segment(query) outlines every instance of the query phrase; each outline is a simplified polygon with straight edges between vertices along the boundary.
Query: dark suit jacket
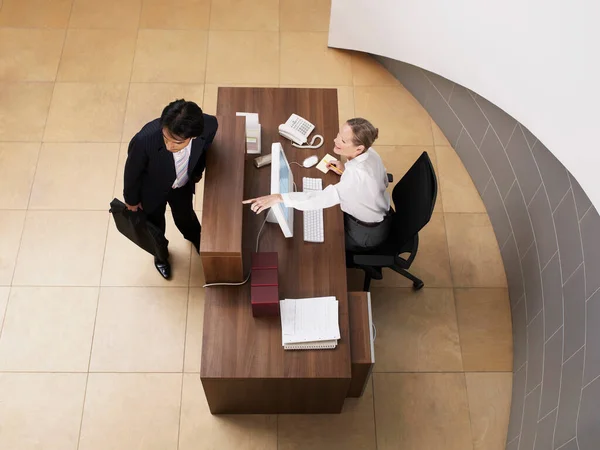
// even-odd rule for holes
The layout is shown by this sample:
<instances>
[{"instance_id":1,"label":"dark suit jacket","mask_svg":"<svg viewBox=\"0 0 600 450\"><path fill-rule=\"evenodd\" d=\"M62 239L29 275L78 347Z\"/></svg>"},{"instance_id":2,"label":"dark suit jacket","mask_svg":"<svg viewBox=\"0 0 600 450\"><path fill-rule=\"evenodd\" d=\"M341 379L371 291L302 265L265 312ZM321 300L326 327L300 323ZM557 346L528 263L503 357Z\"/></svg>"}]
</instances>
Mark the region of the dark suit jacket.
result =
<instances>
[{"instance_id":1,"label":"dark suit jacket","mask_svg":"<svg viewBox=\"0 0 600 450\"><path fill-rule=\"evenodd\" d=\"M156 119L144 126L133 138L129 143L128 154L124 172L124 197L126 204L135 205L141 202L144 210L149 213L153 211L166 201L170 190L176 178L176 172L173 154L167 150L164 143L160 119ZM190 157L188 167L189 183L195 183L200 180L206 164L206 136L200 136L192 141ZM208 119L216 123L216 118L205 115L205 124Z\"/></svg>"}]
</instances>

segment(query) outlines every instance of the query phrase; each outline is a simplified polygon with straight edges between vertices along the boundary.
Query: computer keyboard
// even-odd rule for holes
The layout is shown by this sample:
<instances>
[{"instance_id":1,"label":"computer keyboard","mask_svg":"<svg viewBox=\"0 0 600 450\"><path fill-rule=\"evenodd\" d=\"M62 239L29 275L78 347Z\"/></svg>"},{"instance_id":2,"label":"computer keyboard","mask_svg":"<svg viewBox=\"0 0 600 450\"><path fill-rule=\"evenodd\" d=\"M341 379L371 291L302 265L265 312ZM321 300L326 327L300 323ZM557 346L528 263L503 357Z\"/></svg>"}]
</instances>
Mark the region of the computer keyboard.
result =
<instances>
[{"instance_id":1,"label":"computer keyboard","mask_svg":"<svg viewBox=\"0 0 600 450\"><path fill-rule=\"evenodd\" d=\"M324 242L323 209L317 210L303 211L304 235L304 241L309 242ZM313 178L303 177L303 192L318 191L322 191L322 180L318 178Z\"/></svg>"}]
</instances>

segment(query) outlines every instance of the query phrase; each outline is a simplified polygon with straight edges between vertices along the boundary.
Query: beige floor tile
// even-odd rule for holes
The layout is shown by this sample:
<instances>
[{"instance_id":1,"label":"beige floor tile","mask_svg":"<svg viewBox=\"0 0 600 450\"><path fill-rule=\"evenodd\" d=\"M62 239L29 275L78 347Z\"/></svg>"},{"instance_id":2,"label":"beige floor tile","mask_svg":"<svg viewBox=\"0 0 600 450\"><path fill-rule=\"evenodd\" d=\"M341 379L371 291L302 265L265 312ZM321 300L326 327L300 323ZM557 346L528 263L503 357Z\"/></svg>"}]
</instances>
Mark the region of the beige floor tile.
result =
<instances>
[{"instance_id":1,"label":"beige floor tile","mask_svg":"<svg viewBox=\"0 0 600 450\"><path fill-rule=\"evenodd\" d=\"M24 225L26 212L24 211L2 211L0 214L0 249L2 249L0 252L0 285L10 286L11 284ZM0 310L3 308L0 304Z\"/></svg>"},{"instance_id":2,"label":"beige floor tile","mask_svg":"<svg viewBox=\"0 0 600 450\"><path fill-rule=\"evenodd\" d=\"M369 382L362 397L358 398L346 398L342 414L305 414L301 415L285 414L280 415L278 419L278 450L300 450L307 449L316 450L320 449L327 450L338 449L342 450L355 449L376 449L375 425L372 382Z\"/></svg>"},{"instance_id":3,"label":"beige floor tile","mask_svg":"<svg viewBox=\"0 0 600 450\"><path fill-rule=\"evenodd\" d=\"M507 283L503 264L494 232L487 214L451 214L446 213L445 217L448 243L453 282L455 287L506 287Z\"/></svg>"},{"instance_id":4,"label":"beige floor tile","mask_svg":"<svg viewBox=\"0 0 600 450\"><path fill-rule=\"evenodd\" d=\"M437 146L451 146L450 142L448 140L443 133L437 124L431 118L431 124L434 143Z\"/></svg>"},{"instance_id":5,"label":"beige floor tile","mask_svg":"<svg viewBox=\"0 0 600 450\"><path fill-rule=\"evenodd\" d=\"M79 28L136 29L138 26L142 0L103 0L101 3L96 0L74 0L69 26L73 28Z\"/></svg>"},{"instance_id":6,"label":"beige floor tile","mask_svg":"<svg viewBox=\"0 0 600 450\"><path fill-rule=\"evenodd\" d=\"M512 371L513 354L512 349L512 333L510 303L507 289L455 289L456 304L463 360L465 371Z\"/></svg>"},{"instance_id":7,"label":"beige floor tile","mask_svg":"<svg viewBox=\"0 0 600 450\"><path fill-rule=\"evenodd\" d=\"M437 177L439 178L439 169L438 167L436 153L433 147L423 146L378 146L376 141L375 146L376 152L380 155L385 165L388 172L394 175L394 181L389 185L388 190L391 199L393 189L396 185L421 155L425 151L428 153ZM441 191L439 188L439 179L438 182L438 190L434 212L443 212Z\"/></svg>"},{"instance_id":8,"label":"beige floor tile","mask_svg":"<svg viewBox=\"0 0 600 450\"><path fill-rule=\"evenodd\" d=\"M192 101L202 106L204 91L204 84L198 84L152 83L132 83L130 87L125 118L125 122L123 134L123 142L128 142L144 125L153 120L160 117L164 108L171 102L182 98L188 101Z\"/></svg>"},{"instance_id":9,"label":"beige floor tile","mask_svg":"<svg viewBox=\"0 0 600 450\"><path fill-rule=\"evenodd\" d=\"M54 84L50 83L6 83L0 82L0 141L35 142L41 141L43 135L49 108L52 97Z\"/></svg>"},{"instance_id":10,"label":"beige floor tile","mask_svg":"<svg viewBox=\"0 0 600 450\"><path fill-rule=\"evenodd\" d=\"M124 115L129 84L56 83L43 141L50 142L119 142L121 138Z\"/></svg>"},{"instance_id":11,"label":"beige floor tile","mask_svg":"<svg viewBox=\"0 0 600 450\"><path fill-rule=\"evenodd\" d=\"M304 31L327 32L329 29L331 2L330 0L306 0L302 2L295 0L280 0L280 31Z\"/></svg>"},{"instance_id":12,"label":"beige floor tile","mask_svg":"<svg viewBox=\"0 0 600 450\"><path fill-rule=\"evenodd\" d=\"M469 419L469 411L464 374L460 373L430 374L387 374L375 373L374 377L376 422L377 426L377 443L380 450L394 449L413 450L437 449L452 450L468 450L473 449Z\"/></svg>"},{"instance_id":13,"label":"beige floor tile","mask_svg":"<svg viewBox=\"0 0 600 450\"><path fill-rule=\"evenodd\" d=\"M356 117L355 113L354 100L354 89L351 87L345 86L337 87L338 95L338 113L340 125L344 123L351 118Z\"/></svg>"},{"instance_id":14,"label":"beige floor tile","mask_svg":"<svg viewBox=\"0 0 600 450\"><path fill-rule=\"evenodd\" d=\"M323 85L352 85L352 71L351 56L348 51L333 49L327 47L328 34L320 32L281 32L281 84L300 84Z\"/></svg>"},{"instance_id":15,"label":"beige floor tile","mask_svg":"<svg viewBox=\"0 0 600 450\"><path fill-rule=\"evenodd\" d=\"M204 88L204 93L202 105L203 112L207 114L215 115L217 110L218 90L218 84L206 84Z\"/></svg>"},{"instance_id":16,"label":"beige floor tile","mask_svg":"<svg viewBox=\"0 0 600 450\"><path fill-rule=\"evenodd\" d=\"M451 273L450 258L448 252L448 246L446 238L446 229L443 215L438 213L434 213L430 221L419 233L419 246L416 257L409 271L423 281L427 287L452 287L453 283ZM403 276L389 269L383 269L383 280L373 280L372 287L407 287L412 286L412 282L407 279Z\"/></svg>"},{"instance_id":17,"label":"beige floor tile","mask_svg":"<svg viewBox=\"0 0 600 450\"><path fill-rule=\"evenodd\" d=\"M123 201L124 175L124 169L127 157L128 143L121 143L120 146L118 161L114 189L113 196Z\"/></svg>"},{"instance_id":18,"label":"beige floor tile","mask_svg":"<svg viewBox=\"0 0 600 450\"><path fill-rule=\"evenodd\" d=\"M133 29L118 30L90 29L69 29L56 81L88 82L107 82L112 83L129 82L136 43L137 31Z\"/></svg>"},{"instance_id":19,"label":"beige floor tile","mask_svg":"<svg viewBox=\"0 0 600 450\"><path fill-rule=\"evenodd\" d=\"M140 20L140 28L157 29L200 29L204 30L208 29L210 14L211 0L144 0Z\"/></svg>"},{"instance_id":20,"label":"beige floor tile","mask_svg":"<svg viewBox=\"0 0 600 450\"><path fill-rule=\"evenodd\" d=\"M340 127L348 120L355 117L354 108L354 88L351 86L336 86L338 101L338 115ZM330 89L335 87L324 85L313 85L285 84L281 84L280 87L295 88L325 88ZM333 147L333 143L329 144L325 142L325 145Z\"/></svg>"},{"instance_id":21,"label":"beige floor tile","mask_svg":"<svg viewBox=\"0 0 600 450\"><path fill-rule=\"evenodd\" d=\"M187 317L184 370L186 372L191 372L200 373L200 368L202 344L205 290L202 288L190 288Z\"/></svg>"},{"instance_id":22,"label":"beige floor tile","mask_svg":"<svg viewBox=\"0 0 600 450\"><path fill-rule=\"evenodd\" d=\"M435 151L438 162L438 186L442 193L443 204L445 212L449 212L486 213L486 208L471 178L459 157L452 147L436 146Z\"/></svg>"},{"instance_id":23,"label":"beige floor tile","mask_svg":"<svg viewBox=\"0 0 600 450\"><path fill-rule=\"evenodd\" d=\"M454 299L452 289L426 288L417 292L404 288L372 288L373 320L377 328L377 338L375 342L376 363L373 371L382 372L417 372L462 371L463 367Z\"/></svg>"},{"instance_id":24,"label":"beige floor tile","mask_svg":"<svg viewBox=\"0 0 600 450\"><path fill-rule=\"evenodd\" d=\"M179 450L215 449L277 450L277 415L211 415L206 400L203 388L198 374L184 374L179 445Z\"/></svg>"},{"instance_id":25,"label":"beige floor tile","mask_svg":"<svg viewBox=\"0 0 600 450\"><path fill-rule=\"evenodd\" d=\"M0 80L5 81L54 81L56 76L66 31L54 29L28 29L0 28Z\"/></svg>"},{"instance_id":26,"label":"beige floor tile","mask_svg":"<svg viewBox=\"0 0 600 450\"><path fill-rule=\"evenodd\" d=\"M102 286L160 286L165 287L188 286L189 280L191 244L185 240L174 224L171 214L167 210L166 215L166 236L169 241L170 262L172 269L172 278L168 281L162 278L154 266L152 255L141 249L118 232L111 217L110 222L103 268L102 273Z\"/></svg>"},{"instance_id":27,"label":"beige floor tile","mask_svg":"<svg viewBox=\"0 0 600 450\"><path fill-rule=\"evenodd\" d=\"M34 211L27 214L13 281L13 285L44 286L98 286L106 237L108 218L107 212L85 211Z\"/></svg>"},{"instance_id":28,"label":"beige floor tile","mask_svg":"<svg viewBox=\"0 0 600 450\"><path fill-rule=\"evenodd\" d=\"M4 143L0 142L0 208L5 209L27 209L37 164L40 148L40 143Z\"/></svg>"},{"instance_id":29,"label":"beige floor tile","mask_svg":"<svg viewBox=\"0 0 600 450\"><path fill-rule=\"evenodd\" d=\"M400 82L382 65L370 55L362 52L352 52L352 62L353 82L355 86L400 86Z\"/></svg>"},{"instance_id":30,"label":"beige floor tile","mask_svg":"<svg viewBox=\"0 0 600 450\"><path fill-rule=\"evenodd\" d=\"M279 84L279 33L266 31L210 31L207 65L206 82L212 84L234 83L263 84Z\"/></svg>"},{"instance_id":31,"label":"beige floor tile","mask_svg":"<svg viewBox=\"0 0 600 450\"><path fill-rule=\"evenodd\" d=\"M3 425L0 435L0 448L6 449L35 450L43 448L45 450L77 450L78 438L85 392L86 374L68 374L46 373L16 374L0 373L0 421Z\"/></svg>"},{"instance_id":32,"label":"beige floor tile","mask_svg":"<svg viewBox=\"0 0 600 450\"><path fill-rule=\"evenodd\" d=\"M208 32L196 30L146 30L139 31L133 70L131 78L132 82L165 82L188 83L204 83L206 64L206 53Z\"/></svg>"},{"instance_id":33,"label":"beige floor tile","mask_svg":"<svg viewBox=\"0 0 600 450\"><path fill-rule=\"evenodd\" d=\"M279 0L220 0L212 2L210 14L210 26L211 30L221 30L244 31L256 30L263 31L279 31Z\"/></svg>"},{"instance_id":34,"label":"beige floor tile","mask_svg":"<svg viewBox=\"0 0 600 450\"><path fill-rule=\"evenodd\" d=\"M355 87L355 112L357 116L364 117L371 121L379 130L378 145L424 145L431 146L433 142L430 117L420 104L403 87L373 86L369 87Z\"/></svg>"},{"instance_id":35,"label":"beige floor tile","mask_svg":"<svg viewBox=\"0 0 600 450\"><path fill-rule=\"evenodd\" d=\"M180 374L99 374L91 373L89 377L86 394L79 450L129 450L133 449L156 450L177 449L177 441L182 379Z\"/></svg>"},{"instance_id":36,"label":"beige floor tile","mask_svg":"<svg viewBox=\"0 0 600 450\"><path fill-rule=\"evenodd\" d=\"M30 209L106 210L114 187L119 151L119 143L97 144L63 143L57 144L49 143L42 145L38 166L31 194Z\"/></svg>"},{"instance_id":37,"label":"beige floor tile","mask_svg":"<svg viewBox=\"0 0 600 450\"><path fill-rule=\"evenodd\" d=\"M13 287L11 293L0 343L0 371L87 372L90 358L91 345L98 297L98 288L48 287L39 288Z\"/></svg>"},{"instance_id":38,"label":"beige floor tile","mask_svg":"<svg viewBox=\"0 0 600 450\"><path fill-rule=\"evenodd\" d=\"M505 450L510 411L512 384L512 373L465 373L470 412L474 450Z\"/></svg>"},{"instance_id":39,"label":"beige floor tile","mask_svg":"<svg viewBox=\"0 0 600 450\"><path fill-rule=\"evenodd\" d=\"M113 372L182 372L187 309L187 288L101 288L90 367L90 371Z\"/></svg>"},{"instance_id":40,"label":"beige floor tile","mask_svg":"<svg viewBox=\"0 0 600 450\"><path fill-rule=\"evenodd\" d=\"M10 287L8 286L0 286L0 334L2 331L3 324L5 312L7 306L10 289Z\"/></svg>"},{"instance_id":41,"label":"beige floor tile","mask_svg":"<svg viewBox=\"0 0 600 450\"><path fill-rule=\"evenodd\" d=\"M201 258L197 253L193 252L191 262L190 287L202 287L206 283L204 275L202 263Z\"/></svg>"},{"instance_id":42,"label":"beige floor tile","mask_svg":"<svg viewBox=\"0 0 600 450\"><path fill-rule=\"evenodd\" d=\"M0 26L7 27L46 28L63 28L67 27L72 4L73 0L3 0L0 10Z\"/></svg>"}]
</instances>

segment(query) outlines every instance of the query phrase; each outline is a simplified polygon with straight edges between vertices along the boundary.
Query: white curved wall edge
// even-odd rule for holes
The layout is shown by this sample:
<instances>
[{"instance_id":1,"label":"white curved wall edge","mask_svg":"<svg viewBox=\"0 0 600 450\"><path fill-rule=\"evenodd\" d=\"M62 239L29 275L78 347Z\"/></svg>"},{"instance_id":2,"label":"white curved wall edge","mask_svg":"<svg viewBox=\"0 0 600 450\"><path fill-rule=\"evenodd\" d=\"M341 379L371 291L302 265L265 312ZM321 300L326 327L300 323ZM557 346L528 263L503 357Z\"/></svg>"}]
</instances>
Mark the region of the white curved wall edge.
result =
<instances>
[{"instance_id":1,"label":"white curved wall edge","mask_svg":"<svg viewBox=\"0 0 600 450\"><path fill-rule=\"evenodd\" d=\"M488 0L332 0L329 39L329 46L372 53L412 64L443 76L476 92L501 108L527 127L563 164L577 179L596 208L600 210L600 92L600 27L596 24L600 13L600 2L596 0Z\"/></svg>"}]
</instances>

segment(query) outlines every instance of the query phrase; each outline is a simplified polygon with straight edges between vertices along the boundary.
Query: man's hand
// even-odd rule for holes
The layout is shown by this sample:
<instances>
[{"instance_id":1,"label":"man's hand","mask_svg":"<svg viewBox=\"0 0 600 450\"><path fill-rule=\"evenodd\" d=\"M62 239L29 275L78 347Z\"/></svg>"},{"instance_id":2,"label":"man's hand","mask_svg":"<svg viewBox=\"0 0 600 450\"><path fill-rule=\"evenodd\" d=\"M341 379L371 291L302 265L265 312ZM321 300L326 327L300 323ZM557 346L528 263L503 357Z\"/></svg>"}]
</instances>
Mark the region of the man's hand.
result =
<instances>
[{"instance_id":1,"label":"man's hand","mask_svg":"<svg viewBox=\"0 0 600 450\"><path fill-rule=\"evenodd\" d=\"M126 203L125 204L128 210L135 212L139 211L137 210L139 209L143 210L141 202L133 206Z\"/></svg>"},{"instance_id":2,"label":"man's hand","mask_svg":"<svg viewBox=\"0 0 600 450\"><path fill-rule=\"evenodd\" d=\"M279 193L243 201L244 204L251 204L251 210L258 214L276 204L283 202L283 198Z\"/></svg>"},{"instance_id":3,"label":"man's hand","mask_svg":"<svg viewBox=\"0 0 600 450\"><path fill-rule=\"evenodd\" d=\"M326 165L327 168L332 170L339 175L341 175L342 174L344 170L344 166L342 162L337 160L330 160Z\"/></svg>"}]
</instances>

